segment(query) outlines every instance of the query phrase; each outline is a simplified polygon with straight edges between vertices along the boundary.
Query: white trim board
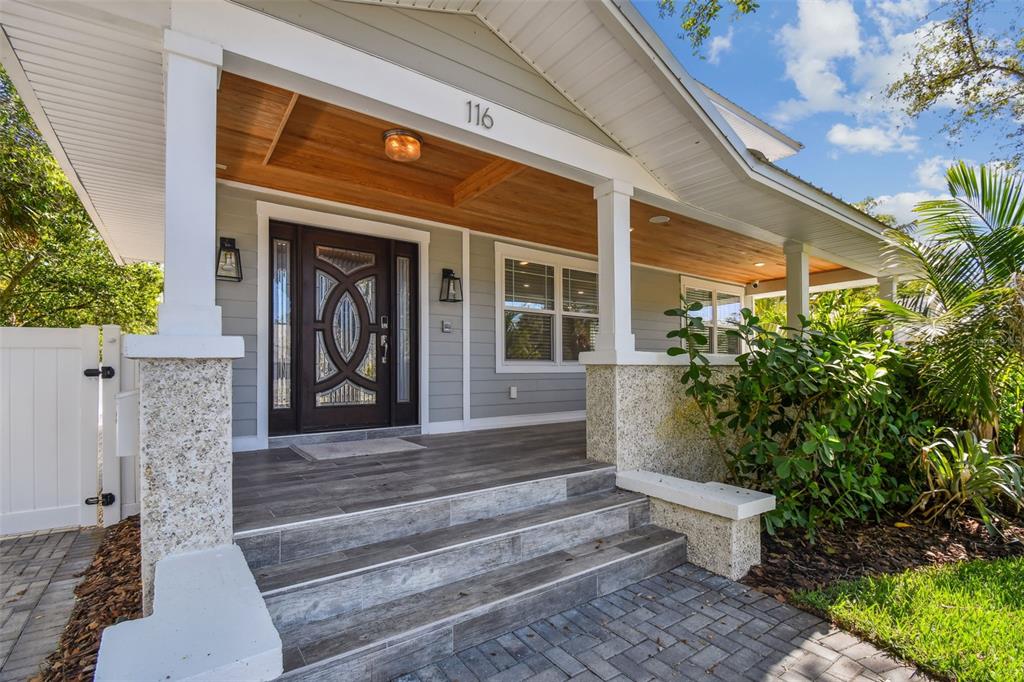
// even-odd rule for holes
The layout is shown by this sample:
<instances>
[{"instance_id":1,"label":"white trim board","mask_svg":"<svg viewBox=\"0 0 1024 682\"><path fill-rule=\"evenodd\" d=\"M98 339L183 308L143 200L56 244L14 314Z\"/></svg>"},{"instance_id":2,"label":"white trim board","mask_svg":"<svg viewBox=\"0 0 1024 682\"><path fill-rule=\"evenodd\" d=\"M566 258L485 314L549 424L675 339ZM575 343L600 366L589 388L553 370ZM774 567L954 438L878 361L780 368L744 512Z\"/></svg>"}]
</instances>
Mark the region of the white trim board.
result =
<instances>
[{"instance_id":1,"label":"white trim board","mask_svg":"<svg viewBox=\"0 0 1024 682\"><path fill-rule=\"evenodd\" d=\"M429 422L429 268L429 254L430 232L356 217L323 212L257 200L257 312L257 433L253 440L243 442L256 445L255 449L267 448L269 432L268 394L269 390L268 362L269 358L269 318L266 312L269 308L270 285L269 278L269 224L272 219L316 227L414 243L419 246L419 394L419 423L421 427Z\"/></svg>"},{"instance_id":2,"label":"white trim board","mask_svg":"<svg viewBox=\"0 0 1024 682\"><path fill-rule=\"evenodd\" d=\"M459 421L435 422L430 424L423 430L423 434L440 434L539 425L582 421L586 420L586 410L569 411L498 417L477 418Z\"/></svg>"},{"instance_id":3,"label":"white trim board","mask_svg":"<svg viewBox=\"0 0 1024 682\"><path fill-rule=\"evenodd\" d=\"M470 283L471 263L470 242L471 236L469 231L462 231L461 236L463 298L462 307L462 380L462 407L463 421L468 422L471 418L471 310L471 290Z\"/></svg>"}]
</instances>

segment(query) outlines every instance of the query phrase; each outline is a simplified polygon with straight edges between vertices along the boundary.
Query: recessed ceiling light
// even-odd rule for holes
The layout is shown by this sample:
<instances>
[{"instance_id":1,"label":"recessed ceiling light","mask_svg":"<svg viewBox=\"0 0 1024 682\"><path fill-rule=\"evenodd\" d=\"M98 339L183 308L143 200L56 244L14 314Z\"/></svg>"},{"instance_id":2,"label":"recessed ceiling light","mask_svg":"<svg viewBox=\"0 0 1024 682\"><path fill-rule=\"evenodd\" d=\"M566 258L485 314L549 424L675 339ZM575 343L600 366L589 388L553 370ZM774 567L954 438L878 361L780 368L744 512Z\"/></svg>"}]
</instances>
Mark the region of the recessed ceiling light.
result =
<instances>
[{"instance_id":1,"label":"recessed ceiling light","mask_svg":"<svg viewBox=\"0 0 1024 682\"><path fill-rule=\"evenodd\" d=\"M765 266L765 263L763 262L756 262L752 265L754 265L754 267L760 268Z\"/></svg>"},{"instance_id":2,"label":"recessed ceiling light","mask_svg":"<svg viewBox=\"0 0 1024 682\"><path fill-rule=\"evenodd\" d=\"M655 215L657 216L652 216L649 220L650 223L655 224L664 224L670 222L670 217L663 215Z\"/></svg>"}]
</instances>

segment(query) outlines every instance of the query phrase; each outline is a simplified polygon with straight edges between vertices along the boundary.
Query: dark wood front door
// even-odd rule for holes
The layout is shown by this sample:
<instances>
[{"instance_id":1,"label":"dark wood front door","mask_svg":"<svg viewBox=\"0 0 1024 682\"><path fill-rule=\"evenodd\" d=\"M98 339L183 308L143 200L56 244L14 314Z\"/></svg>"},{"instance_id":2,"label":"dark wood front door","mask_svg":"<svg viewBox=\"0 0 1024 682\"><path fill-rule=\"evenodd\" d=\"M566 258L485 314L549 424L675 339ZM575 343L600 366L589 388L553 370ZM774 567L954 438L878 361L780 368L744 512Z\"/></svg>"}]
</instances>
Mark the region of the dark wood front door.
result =
<instances>
[{"instance_id":1,"label":"dark wood front door","mask_svg":"<svg viewBox=\"0 0 1024 682\"><path fill-rule=\"evenodd\" d=\"M290 234L297 253L295 291L291 295L297 310L291 365L295 382L293 410L273 420L273 395L271 429L275 433L319 431L379 427L415 423L415 347L414 300L415 246L367 236L298 226L273 225L272 239L280 240L282 234ZM283 295L273 286L272 296ZM280 356L272 347L271 358ZM270 344L281 343L275 337Z\"/></svg>"}]
</instances>

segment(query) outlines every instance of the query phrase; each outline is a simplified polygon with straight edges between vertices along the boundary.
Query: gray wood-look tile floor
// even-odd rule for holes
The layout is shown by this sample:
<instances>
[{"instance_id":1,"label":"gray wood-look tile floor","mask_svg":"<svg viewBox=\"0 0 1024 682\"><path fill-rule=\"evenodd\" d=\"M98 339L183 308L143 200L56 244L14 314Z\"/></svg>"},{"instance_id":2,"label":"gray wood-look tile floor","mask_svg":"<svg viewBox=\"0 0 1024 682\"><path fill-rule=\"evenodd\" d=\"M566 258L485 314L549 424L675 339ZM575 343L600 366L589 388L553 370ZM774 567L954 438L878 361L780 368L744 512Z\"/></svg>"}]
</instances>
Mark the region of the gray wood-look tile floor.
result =
<instances>
[{"instance_id":1,"label":"gray wood-look tile floor","mask_svg":"<svg viewBox=\"0 0 1024 682\"><path fill-rule=\"evenodd\" d=\"M327 461L309 461L288 448L235 454L233 469L235 531L243 531L443 496L529 480L544 475L552 476L606 466L586 459L585 426L582 422L431 436L411 436L406 439L426 446L420 450Z\"/></svg>"},{"instance_id":2,"label":"gray wood-look tile floor","mask_svg":"<svg viewBox=\"0 0 1024 682\"><path fill-rule=\"evenodd\" d=\"M74 604L74 590L81 579L81 574L90 564L103 536L101 528L85 528L36 533L0 540L0 634L0 682L23 681L36 674L46 657L54 650L67 622Z\"/></svg>"}]
</instances>

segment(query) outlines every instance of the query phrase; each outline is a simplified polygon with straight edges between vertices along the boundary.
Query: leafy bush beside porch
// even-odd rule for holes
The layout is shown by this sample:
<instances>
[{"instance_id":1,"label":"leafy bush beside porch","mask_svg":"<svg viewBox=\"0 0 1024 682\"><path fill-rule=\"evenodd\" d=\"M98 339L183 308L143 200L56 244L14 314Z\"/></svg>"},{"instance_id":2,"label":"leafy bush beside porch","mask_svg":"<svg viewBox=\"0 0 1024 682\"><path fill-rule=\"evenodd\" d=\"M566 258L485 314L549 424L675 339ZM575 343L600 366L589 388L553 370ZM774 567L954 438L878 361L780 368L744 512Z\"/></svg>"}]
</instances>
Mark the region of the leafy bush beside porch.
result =
<instances>
[{"instance_id":1,"label":"leafy bush beside porch","mask_svg":"<svg viewBox=\"0 0 1024 682\"><path fill-rule=\"evenodd\" d=\"M688 325L671 334L684 342L672 354L689 353L690 364L684 377L686 393L694 399L714 436L734 480L740 485L773 492L777 497L777 508L763 517L769 533L780 527L799 526L812 534L819 525L877 518L895 506L908 506L915 498L908 474L913 452L912 438L926 439L934 425L920 414L913 403L915 373L906 358L906 352L888 332L873 340L855 340L842 333L810 330L790 337L761 327L758 318L747 310L736 332L749 350L737 358L739 372L722 381L714 381L707 359L696 349L704 343L704 324L687 310L668 311L685 317Z\"/></svg>"}]
</instances>

